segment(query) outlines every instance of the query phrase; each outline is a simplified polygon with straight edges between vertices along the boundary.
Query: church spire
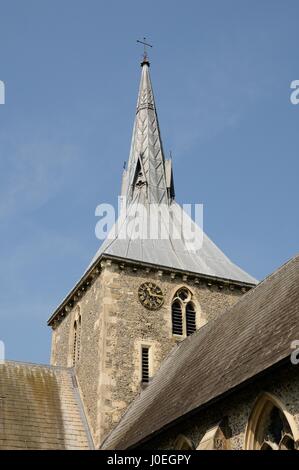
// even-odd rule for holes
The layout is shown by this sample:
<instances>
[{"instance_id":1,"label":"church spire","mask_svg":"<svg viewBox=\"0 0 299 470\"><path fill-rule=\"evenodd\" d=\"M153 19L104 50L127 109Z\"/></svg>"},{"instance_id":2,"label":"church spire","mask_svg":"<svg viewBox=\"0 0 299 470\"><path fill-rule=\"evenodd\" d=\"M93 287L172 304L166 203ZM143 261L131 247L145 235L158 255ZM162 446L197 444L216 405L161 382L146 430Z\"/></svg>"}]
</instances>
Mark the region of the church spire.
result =
<instances>
[{"instance_id":1,"label":"church spire","mask_svg":"<svg viewBox=\"0 0 299 470\"><path fill-rule=\"evenodd\" d=\"M122 190L122 195L127 197L127 203L138 202L147 203L168 204L174 196L172 177L172 173L169 162L165 161L157 114L149 69L150 65L146 51L141 64L141 77L138 97L137 106L127 170L124 171Z\"/></svg>"}]
</instances>

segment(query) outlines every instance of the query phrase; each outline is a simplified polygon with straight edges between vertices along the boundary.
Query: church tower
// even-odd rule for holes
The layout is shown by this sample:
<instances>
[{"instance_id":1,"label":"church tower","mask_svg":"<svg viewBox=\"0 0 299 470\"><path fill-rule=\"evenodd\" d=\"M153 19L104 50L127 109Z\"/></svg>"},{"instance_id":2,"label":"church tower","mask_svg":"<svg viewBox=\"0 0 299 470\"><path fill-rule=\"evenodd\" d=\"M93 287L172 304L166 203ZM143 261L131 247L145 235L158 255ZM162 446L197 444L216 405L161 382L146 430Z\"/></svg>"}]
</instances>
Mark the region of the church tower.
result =
<instances>
[{"instance_id":1,"label":"church tower","mask_svg":"<svg viewBox=\"0 0 299 470\"><path fill-rule=\"evenodd\" d=\"M130 403L147 385L163 361L176 345L235 302L245 292L255 285L256 281L228 259L189 217L175 200L174 182L171 161L165 159L150 74L150 65L146 54L141 64L141 77L128 166L124 171L121 192L123 203L120 218L96 254L83 276L55 311L48 322L53 331L51 365L74 368L77 384L95 446L98 447L120 419ZM191 230L199 244L194 248L183 232L184 219L189 221ZM164 235L157 237L148 235L151 227L159 225ZM145 210L140 217L139 205Z\"/></svg>"}]
</instances>

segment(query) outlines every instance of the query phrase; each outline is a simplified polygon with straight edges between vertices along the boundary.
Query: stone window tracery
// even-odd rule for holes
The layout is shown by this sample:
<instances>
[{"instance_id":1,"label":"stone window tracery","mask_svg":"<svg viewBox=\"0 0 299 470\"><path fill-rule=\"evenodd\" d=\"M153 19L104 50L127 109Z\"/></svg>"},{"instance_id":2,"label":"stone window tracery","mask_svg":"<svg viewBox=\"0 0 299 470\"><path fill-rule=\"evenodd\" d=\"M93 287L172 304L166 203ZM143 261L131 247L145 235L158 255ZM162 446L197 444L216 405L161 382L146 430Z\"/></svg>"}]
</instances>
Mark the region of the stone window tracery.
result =
<instances>
[{"instance_id":1,"label":"stone window tracery","mask_svg":"<svg viewBox=\"0 0 299 470\"><path fill-rule=\"evenodd\" d=\"M172 303L172 334L176 336L180 336L184 337L193 334L196 330L196 311L194 303L192 300L192 294L189 289L183 287L178 290L174 296Z\"/></svg>"},{"instance_id":2,"label":"stone window tracery","mask_svg":"<svg viewBox=\"0 0 299 470\"><path fill-rule=\"evenodd\" d=\"M250 416L247 427L245 441L245 449L250 450L295 450L297 447L297 436L294 436L295 425L293 425L293 417L286 410L283 404L271 394L265 392L257 401Z\"/></svg>"},{"instance_id":3,"label":"stone window tracery","mask_svg":"<svg viewBox=\"0 0 299 470\"><path fill-rule=\"evenodd\" d=\"M181 434L179 434L174 443L174 450L193 450L194 448L193 444L185 435Z\"/></svg>"}]
</instances>

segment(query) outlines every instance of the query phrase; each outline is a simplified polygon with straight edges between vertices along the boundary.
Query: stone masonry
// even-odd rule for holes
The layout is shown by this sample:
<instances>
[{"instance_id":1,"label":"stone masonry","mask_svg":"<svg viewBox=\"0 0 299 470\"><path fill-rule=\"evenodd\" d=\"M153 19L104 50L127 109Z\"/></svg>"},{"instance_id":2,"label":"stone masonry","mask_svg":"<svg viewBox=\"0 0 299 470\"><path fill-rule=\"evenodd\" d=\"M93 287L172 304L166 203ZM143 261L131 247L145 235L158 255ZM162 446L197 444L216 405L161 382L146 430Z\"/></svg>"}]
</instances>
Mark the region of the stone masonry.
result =
<instances>
[{"instance_id":1,"label":"stone masonry","mask_svg":"<svg viewBox=\"0 0 299 470\"><path fill-rule=\"evenodd\" d=\"M191 417L187 417L176 425L161 433L143 445L142 448L146 449L175 449L178 436L184 435L192 445L193 450L198 448L207 430L211 428L219 423L224 422L225 435L227 442L227 448L233 450L241 450L246 449L245 440L246 431L250 415L258 398L265 392L272 394L280 400L286 412L290 413L294 420L294 436L295 440L299 438L299 408L298 401L299 371L298 366L294 366L289 363L273 370L256 379L245 387L232 393L227 397L223 398L216 403L196 413Z\"/></svg>"},{"instance_id":2,"label":"stone masonry","mask_svg":"<svg viewBox=\"0 0 299 470\"><path fill-rule=\"evenodd\" d=\"M100 445L104 438L119 421L127 407L141 390L141 345L150 346L150 375L155 373L164 359L180 339L172 336L171 315L171 305L175 292L182 286L188 287L192 293L197 315L196 323L198 328L237 301L248 288L236 283L223 282L204 278L195 278L179 272L162 271L155 267L126 263L110 259L101 261L101 271L87 291L65 317L54 327L52 345L52 365L71 366L73 325L76 313L80 311L82 323L80 360L75 367L79 387L87 418L96 447ZM163 305L158 311L150 311L140 304L137 293L139 285L146 281L153 281L161 287L165 300Z\"/></svg>"}]
</instances>

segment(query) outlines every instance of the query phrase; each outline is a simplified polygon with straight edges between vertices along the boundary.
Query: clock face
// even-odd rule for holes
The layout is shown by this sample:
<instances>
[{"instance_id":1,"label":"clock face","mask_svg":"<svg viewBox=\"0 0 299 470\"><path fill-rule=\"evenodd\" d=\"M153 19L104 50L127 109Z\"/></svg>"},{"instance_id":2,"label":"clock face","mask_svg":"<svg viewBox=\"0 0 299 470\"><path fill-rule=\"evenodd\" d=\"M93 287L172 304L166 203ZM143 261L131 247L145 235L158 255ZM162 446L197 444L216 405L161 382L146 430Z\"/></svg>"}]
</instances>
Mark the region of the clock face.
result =
<instances>
[{"instance_id":1,"label":"clock face","mask_svg":"<svg viewBox=\"0 0 299 470\"><path fill-rule=\"evenodd\" d=\"M144 307L151 310L156 310L160 308L163 304L164 300L163 292L159 286L151 282L148 282L141 284L138 290L138 296L139 300Z\"/></svg>"}]
</instances>

